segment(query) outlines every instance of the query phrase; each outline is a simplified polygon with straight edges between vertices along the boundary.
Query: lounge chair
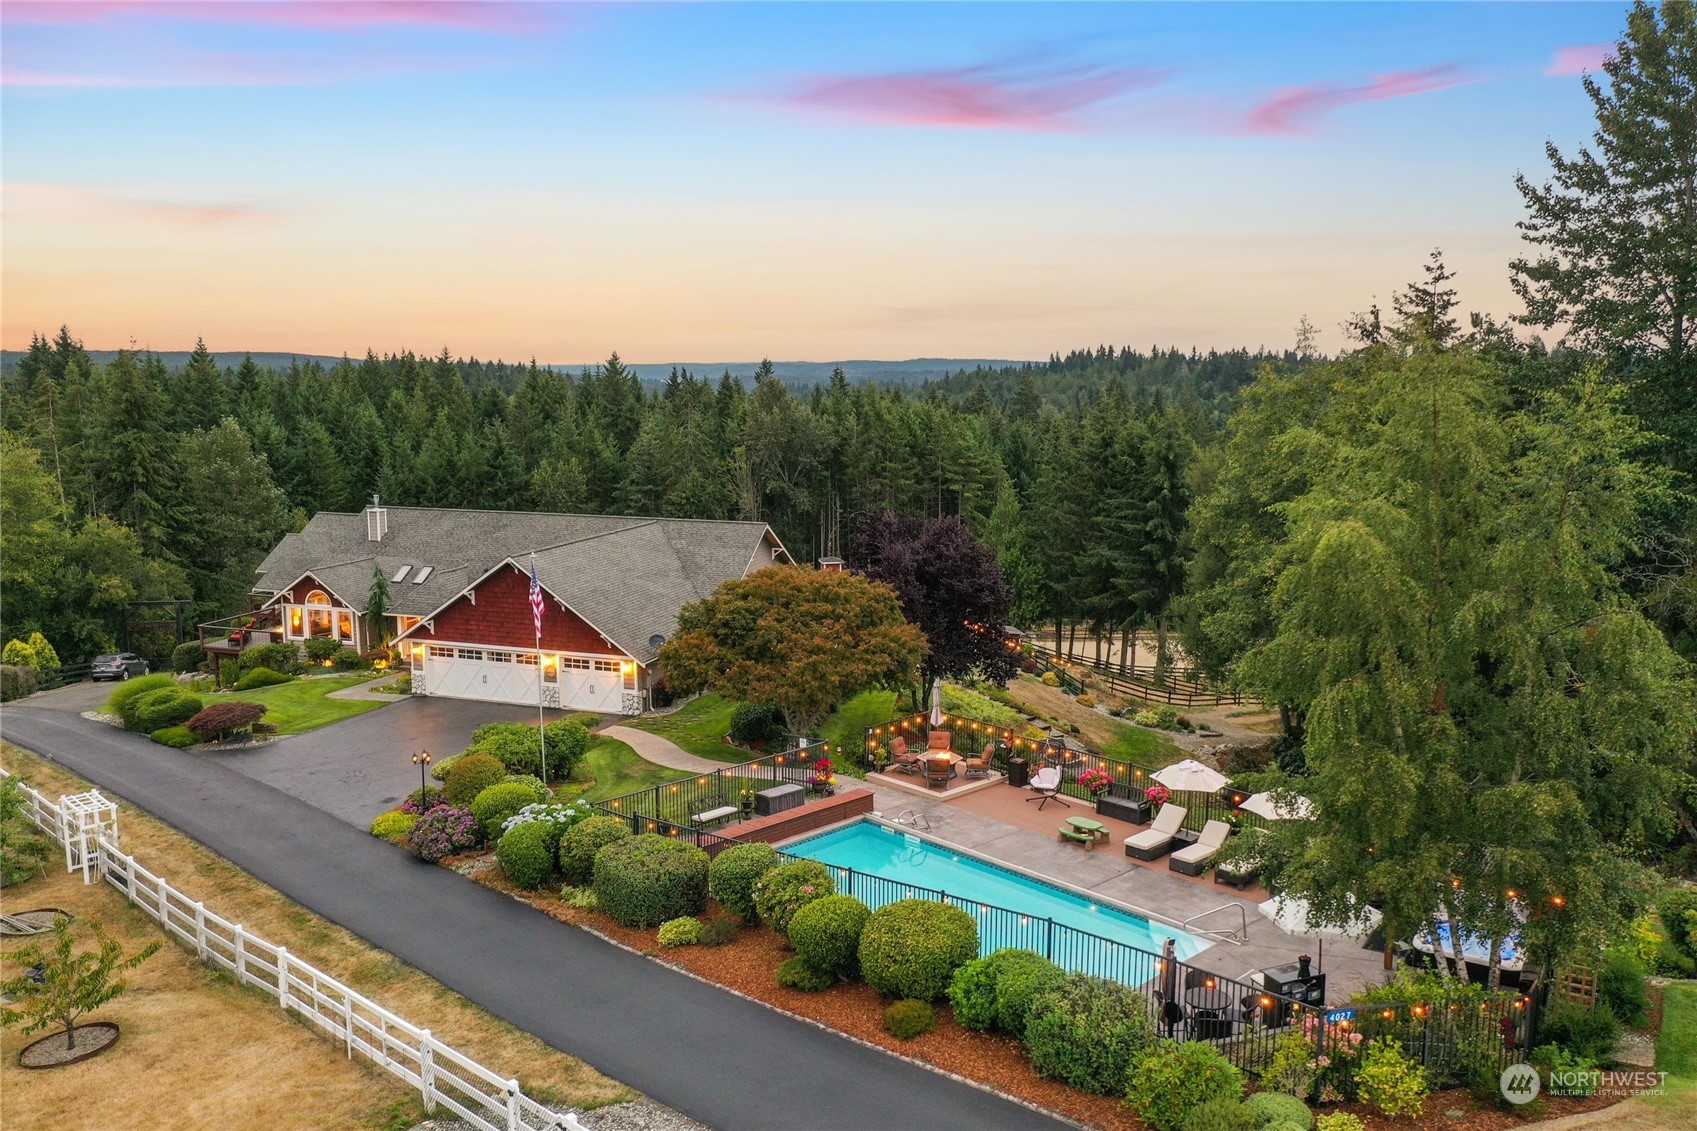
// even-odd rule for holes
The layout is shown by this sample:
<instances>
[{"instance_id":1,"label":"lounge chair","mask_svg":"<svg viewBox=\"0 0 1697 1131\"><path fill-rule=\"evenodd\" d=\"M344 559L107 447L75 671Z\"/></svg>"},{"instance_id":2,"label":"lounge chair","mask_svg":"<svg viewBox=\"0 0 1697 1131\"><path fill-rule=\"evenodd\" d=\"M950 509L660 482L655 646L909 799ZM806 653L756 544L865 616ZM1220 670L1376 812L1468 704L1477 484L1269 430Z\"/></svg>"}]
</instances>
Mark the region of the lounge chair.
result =
<instances>
[{"instance_id":1,"label":"lounge chair","mask_svg":"<svg viewBox=\"0 0 1697 1131\"><path fill-rule=\"evenodd\" d=\"M987 777L992 773L991 762L995 747L995 742L987 742L978 758L967 758L962 761L961 766L965 777L969 779L975 777Z\"/></svg>"},{"instance_id":2,"label":"lounge chair","mask_svg":"<svg viewBox=\"0 0 1697 1131\"><path fill-rule=\"evenodd\" d=\"M1175 838L1187 816L1187 808L1168 802L1161 807L1150 828L1127 839L1125 843L1126 856L1147 861L1156 860L1171 851Z\"/></svg>"},{"instance_id":3,"label":"lounge chair","mask_svg":"<svg viewBox=\"0 0 1697 1131\"><path fill-rule=\"evenodd\" d=\"M1207 868L1214 855L1220 851L1230 834L1230 826L1222 821L1210 820L1204 827L1198 840L1195 844L1174 853L1169 861L1169 870L1192 876L1200 876Z\"/></svg>"},{"instance_id":4,"label":"lounge chair","mask_svg":"<svg viewBox=\"0 0 1697 1131\"><path fill-rule=\"evenodd\" d=\"M1061 769L1057 766L1046 766L1039 770L1030 780L1029 787L1037 796L1025 800L1038 802L1040 811L1051 799L1063 807L1071 806L1059 797L1062 784Z\"/></svg>"}]
</instances>

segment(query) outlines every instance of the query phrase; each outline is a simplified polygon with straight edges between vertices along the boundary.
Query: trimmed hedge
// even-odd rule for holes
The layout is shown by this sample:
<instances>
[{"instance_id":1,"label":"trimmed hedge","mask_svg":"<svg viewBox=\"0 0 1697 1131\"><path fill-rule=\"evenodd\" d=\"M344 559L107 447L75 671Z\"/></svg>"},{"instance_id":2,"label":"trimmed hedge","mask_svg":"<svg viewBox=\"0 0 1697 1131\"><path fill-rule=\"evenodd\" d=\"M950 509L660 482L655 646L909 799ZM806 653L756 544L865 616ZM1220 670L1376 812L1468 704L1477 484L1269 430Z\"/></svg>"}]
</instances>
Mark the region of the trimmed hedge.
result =
<instances>
[{"instance_id":1,"label":"trimmed hedge","mask_svg":"<svg viewBox=\"0 0 1697 1131\"><path fill-rule=\"evenodd\" d=\"M546 792L538 797L538 791L527 784L504 781L488 787L477 794L469 808L490 841L501 838L502 828L507 819L528 805L547 801Z\"/></svg>"},{"instance_id":2,"label":"trimmed hedge","mask_svg":"<svg viewBox=\"0 0 1697 1131\"><path fill-rule=\"evenodd\" d=\"M780 856L771 844L757 842L732 846L721 851L713 858L709 873L709 888L711 896L727 910L735 914L745 923L752 923L759 919L753 892L756 881L779 865Z\"/></svg>"},{"instance_id":3,"label":"trimmed hedge","mask_svg":"<svg viewBox=\"0 0 1697 1131\"><path fill-rule=\"evenodd\" d=\"M361 653L351 647L341 647L331 658L331 665L334 670L344 672L357 670L366 665Z\"/></svg>"},{"instance_id":4,"label":"trimmed hedge","mask_svg":"<svg viewBox=\"0 0 1697 1131\"><path fill-rule=\"evenodd\" d=\"M1126 1079L1126 1105L1157 1131L1181 1131L1187 1116L1203 1105L1217 1100L1239 1101L1244 1093L1244 1076L1213 1044L1197 1041L1176 1042L1162 1041L1143 1050L1132 1062Z\"/></svg>"},{"instance_id":5,"label":"trimmed hedge","mask_svg":"<svg viewBox=\"0 0 1697 1131\"><path fill-rule=\"evenodd\" d=\"M1244 1104L1256 1118L1256 1123L1262 1126L1282 1122L1293 1122L1301 1125L1304 1131L1312 1131L1315 1117L1306 1104L1296 1097L1280 1092L1258 1092L1248 1097Z\"/></svg>"},{"instance_id":6,"label":"trimmed hedge","mask_svg":"<svg viewBox=\"0 0 1697 1131\"><path fill-rule=\"evenodd\" d=\"M1227 1099L1213 1099L1193 1108L1185 1118L1181 1131L1255 1131L1263 1125L1252 1108L1246 1104Z\"/></svg>"},{"instance_id":7,"label":"trimmed hedge","mask_svg":"<svg viewBox=\"0 0 1697 1131\"><path fill-rule=\"evenodd\" d=\"M35 669L26 666L5 664L0 666L0 702L6 702L25 697L35 692L37 684Z\"/></svg>"},{"instance_id":8,"label":"trimmed hedge","mask_svg":"<svg viewBox=\"0 0 1697 1131\"><path fill-rule=\"evenodd\" d=\"M305 642L305 653L308 661L315 664L322 664L333 659L344 648L340 641L327 637L312 637Z\"/></svg>"},{"instance_id":9,"label":"trimmed hedge","mask_svg":"<svg viewBox=\"0 0 1697 1131\"><path fill-rule=\"evenodd\" d=\"M808 903L796 911L789 925L789 937L797 955L816 970L847 981L859 976L858 948L863 930L872 913L866 905L852 896L837 894Z\"/></svg>"},{"instance_id":10,"label":"trimmed hedge","mask_svg":"<svg viewBox=\"0 0 1697 1131\"><path fill-rule=\"evenodd\" d=\"M799 860L778 866L754 881L753 894L758 918L779 934L786 936L792 916L807 903L835 894L835 883L828 869L822 863L812 860Z\"/></svg>"},{"instance_id":11,"label":"trimmed hedge","mask_svg":"<svg viewBox=\"0 0 1697 1131\"><path fill-rule=\"evenodd\" d=\"M873 914L863 930L858 954L864 979L880 992L929 1002L944 996L957 969L978 955L979 943L976 922L970 914L952 905L909 898L888 904Z\"/></svg>"},{"instance_id":12,"label":"trimmed hedge","mask_svg":"<svg viewBox=\"0 0 1697 1131\"><path fill-rule=\"evenodd\" d=\"M301 671L301 658L294 644L278 642L258 646L242 652L238 659L239 671L244 673L261 666L292 674Z\"/></svg>"},{"instance_id":13,"label":"trimmed hedge","mask_svg":"<svg viewBox=\"0 0 1697 1131\"><path fill-rule=\"evenodd\" d=\"M809 993L821 992L834 986L838 980L832 975L814 969L798 956L787 960L778 967L775 977L779 985Z\"/></svg>"},{"instance_id":14,"label":"trimmed hedge","mask_svg":"<svg viewBox=\"0 0 1697 1131\"><path fill-rule=\"evenodd\" d=\"M397 810L391 810L379 815L372 823L370 827L371 834L380 838L392 841L409 833L419 820L418 816Z\"/></svg>"},{"instance_id":15,"label":"trimmed hedge","mask_svg":"<svg viewBox=\"0 0 1697 1131\"><path fill-rule=\"evenodd\" d=\"M1146 997L1115 981L1069 973L1054 987L1037 995L1031 1004L1024 1035L1028 1056L1034 1069L1046 1078L1059 1080L1082 1091L1118 1095L1125 1091L1127 1065L1156 1039Z\"/></svg>"},{"instance_id":16,"label":"trimmed hedge","mask_svg":"<svg viewBox=\"0 0 1697 1131\"><path fill-rule=\"evenodd\" d=\"M999 1028L1017 1037L1023 1037L1031 1003L1037 994L1053 988L1064 979L1065 971L1033 950L1014 948L1002 948L983 958L973 960L960 968L952 979L948 994L957 1020L965 1027L983 1030Z\"/></svg>"},{"instance_id":17,"label":"trimmed hedge","mask_svg":"<svg viewBox=\"0 0 1697 1131\"><path fill-rule=\"evenodd\" d=\"M782 737L782 715L778 708L766 705L742 703L733 708L729 729L729 734L733 741L744 744L772 742Z\"/></svg>"},{"instance_id":18,"label":"trimmed hedge","mask_svg":"<svg viewBox=\"0 0 1697 1131\"><path fill-rule=\"evenodd\" d=\"M298 677L267 667L255 667L240 677L234 686L234 690L239 691L252 690L294 681Z\"/></svg>"},{"instance_id":19,"label":"trimmed hedge","mask_svg":"<svg viewBox=\"0 0 1697 1131\"><path fill-rule=\"evenodd\" d=\"M165 673L156 673L119 682L106 699L105 712L118 717L127 729L135 730L132 703L141 696L160 689L178 686L173 677Z\"/></svg>"},{"instance_id":20,"label":"trimmed hedge","mask_svg":"<svg viewBox=\"0 0 1697 1131\"><path fill-rule=\"evenodd\" d=\"M558 720L548 724L541 735L534 724L505 722L486 724L475 729L467 753L482 752L498 758L510 773L540 775L542 767L542 740L546 737L549 777L557 780L567 778L583 756L588 744L588 730L579 723L568 720Z\"/></svg>"},{"instance_id":21,"label":"trimmed hedge","mask_svg":"<svg viewBox=\"0 0 1697 1131\"><path fill-rule=\"evenodd\" d=\"M187 641L173 648L170 660L172 671L179 674L198 671L202 669L208 657L198 641Z\"/></svg>"},{"instance_id":22,"label":"trimmed hedge","mask_svg":"<svg viewBox=\"0 0 1697 1131\"><path fill-rule=\"evenodd\" d=\"M493 756L485 753L467 753L456 760L444 779L445 794L449 804L460 806L467 806L485 789L504 781L507 773L504 765Z\"/></svg>"},{"instance_id":23,"label":"trimmed hedge","mask_svg":"<svg viewBox=\"0 0 1697 1131\"><path fill-rule=\"evenodd\" d=\"M201 698L184 687L171 686L146 693L129 701L126 707L132 721L129 729L150 734L156 730L181 725L200 712L203 706Z\"/></svg>"},{"instance_id":24,"label":"trimmed hedge","mask_svg":"<svg viewBox=\"0 0 1697 1131\"><path fill-rule=\"evenodd\" d=\"M608 845L630 839L633 835L629 826L623 819L610 816L595 816L574 825L561 836L558 854L560 869L568 882L580 886L588 884L593 880L594 863L598 852Z\"/></svg>"},{"instance_id":25,"label":"trimmed hedge","mask_svg":"<svg viewBox=\"0 0 1697 1131\"><path fill-rule=\"evenodd\" d=\"M546 824L538 822L517 825L500 837L496 850L496 857L507 877L520 888L534 890L540 887L554 871L554 860L549 849L549 830Z\"/></svg>"},{"instance_id":26,"label":"trimmed hedge","mask_svg":"<svg viewBox=\"0 0 1697 1131\"><path fill-rule=\"evenodd\" d=\"M932 1030L935 1024L935 1011L928 1002L912 999L904 999L894 1002L885 1009L882 1020L882 1028L896 1038L903 1040L909 1040Z\"/></svg>"},{"instance_id":27,"label":"trimmed hedge","mask_svg":"<svg viewBox=\"0 0 1697 1131\"><path fill-rule=\"evenodd\" d=\"M185 726L177 725L154 730L150 735L151 741L174 748L184 748L194 745L199 741L193 733Z\"/></svg>"},{"instance_id":28,"label":"trimmed hedge","mask_svg":"<svg viewBox=\"0 0 1697 1131\"><path fill-rule=\"evenodd\" d=\"M601 910L626 927L652 928L669 919L699 914L707 904L708 855L698 847L658 835L646 834L606 845L594 855L593 885Z\"/></svg>"}]
</instances>

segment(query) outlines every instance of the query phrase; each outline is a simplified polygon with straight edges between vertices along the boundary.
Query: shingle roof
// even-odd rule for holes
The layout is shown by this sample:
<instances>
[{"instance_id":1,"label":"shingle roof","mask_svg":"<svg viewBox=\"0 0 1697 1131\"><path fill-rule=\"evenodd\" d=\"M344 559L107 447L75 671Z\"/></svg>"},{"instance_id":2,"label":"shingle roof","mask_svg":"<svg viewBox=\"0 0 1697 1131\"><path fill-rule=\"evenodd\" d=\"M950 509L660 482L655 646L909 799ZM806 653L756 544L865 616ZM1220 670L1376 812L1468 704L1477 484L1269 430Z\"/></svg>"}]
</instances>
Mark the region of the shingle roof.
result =
<instances>
[{"instance_id":1,"label":"shingle roof","mask_svg":"<svg viewBox=\"0 0 1697 1131\"><path fill-rule=\"evenodd\" d=\"M369 541L363 513L318 512L300 533L286 535L260 565L255 591L275 594L308 573L355 609L365 605L374 566L386 579L410 565L409 579L391 583L391 614L423 617L434 613L508 558L525 567L534 551L540 583L625 651L643 662L653 659L652 637L672 635L679 606L710 594L719 584L771 559L764 543L770 532L765 523L400 507L389 507L387 532L380 542ZM435 567L421 585L409 580L424 566Z\"/></svg>"}]
</instances>

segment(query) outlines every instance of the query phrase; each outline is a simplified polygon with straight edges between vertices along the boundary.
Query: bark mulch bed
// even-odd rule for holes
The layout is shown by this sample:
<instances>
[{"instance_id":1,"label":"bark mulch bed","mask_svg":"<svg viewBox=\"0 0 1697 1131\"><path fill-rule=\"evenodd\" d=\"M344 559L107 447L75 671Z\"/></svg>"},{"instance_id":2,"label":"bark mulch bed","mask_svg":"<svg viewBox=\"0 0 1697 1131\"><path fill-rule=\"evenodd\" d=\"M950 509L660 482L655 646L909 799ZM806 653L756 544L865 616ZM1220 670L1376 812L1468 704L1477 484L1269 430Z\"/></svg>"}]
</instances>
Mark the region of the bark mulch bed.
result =
<instances>
[{"instance_id":1,"label":"bark mulch bed","mask_svg":"<svg viewBox=\"0 0 1697 1131\"><path fill-rule=\"evenodd\" d=\"M1101 1131L1147 1131L1147 1125L1121 1107L1119 1098L1088 1095L1038 1076L1026 1059L1022 1043L1008 1036L972 1031L957 1024L946 1001L936 1006L936 1029L910 1041L900 1041L881 1029L882 1013L889 1001L865 984L843 984L819 993L806 993L777 985L775 969L793 954L783 938L764 926L742 928L727 945L659 948L655 930L626 929L602 913L571 910L549 890L527 892L513 887L498 866L464 868L474 857L461 855L442 862L563 922L585 928L681 970L856 1039L932 1066ZM1428 1095L1422 1118L1391 1120L1358 1103L1323 1109L1354 1112L1368 1128L1403 1131L1497 1131L1608 1106L1612 1099L1545 1098L1544 1108L1534 1115L1475 1101L1464 1088ZM704 918L721 913L715 903Z\"/></svg>"},{"instance_id":2,"label":"bark mulch bed","mask_svg":"<svg viewBox=\"0 0 1697 1131\"><path fill-rule=\"evenodd\" d=\"M69 1043L62 1031L39 1039L24 1047L19 1054L19 1066L30 1069L44 1069L71 1065L95 1056L113 1046L119 1040L119 1025L106 1022L92 1022L76 1026Z\"/></svg>"}]
</instances>

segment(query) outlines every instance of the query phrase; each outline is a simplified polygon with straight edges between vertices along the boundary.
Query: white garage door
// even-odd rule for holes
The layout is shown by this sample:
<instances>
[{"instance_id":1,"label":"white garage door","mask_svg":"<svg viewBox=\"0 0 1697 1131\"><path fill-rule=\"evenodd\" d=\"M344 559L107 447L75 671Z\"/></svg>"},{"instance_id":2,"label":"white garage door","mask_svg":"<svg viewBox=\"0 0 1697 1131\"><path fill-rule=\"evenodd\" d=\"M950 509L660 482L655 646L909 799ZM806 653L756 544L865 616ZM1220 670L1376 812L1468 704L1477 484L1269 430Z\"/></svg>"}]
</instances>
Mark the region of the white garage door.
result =
<instances>
[{"instance_id":1,"label":"white garage door","mask_svg":"<svg viewBox=\"0 0 1697 1131\"><path fill-rule=\"evenodd\" d=\"M426 654L425 687L429 695L535 705L538 700L538 673L535 654L487 649L430 645ZM545 685L548 693L558 687L559 703L563 708L618 713L622 705L623 678L618 661L567 656L560 659L554 680ZM552 703L554 695L545 693L545 701Z\"/></svg>"},{"instance_id":2,"label":"white garage door","mask_svg":"<svg viewBox=\"0 0 1697 1131\"><path fill-rule=\"evenodd\" d=\"M533 704L537 702L537 669L532 656L529 663L520 663L520 654L505 651L431 646L427 654L425 687L430 695L504 702Z\"/></svg>"}]
</instances>

